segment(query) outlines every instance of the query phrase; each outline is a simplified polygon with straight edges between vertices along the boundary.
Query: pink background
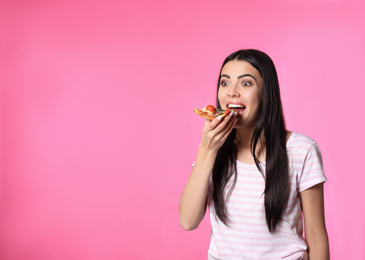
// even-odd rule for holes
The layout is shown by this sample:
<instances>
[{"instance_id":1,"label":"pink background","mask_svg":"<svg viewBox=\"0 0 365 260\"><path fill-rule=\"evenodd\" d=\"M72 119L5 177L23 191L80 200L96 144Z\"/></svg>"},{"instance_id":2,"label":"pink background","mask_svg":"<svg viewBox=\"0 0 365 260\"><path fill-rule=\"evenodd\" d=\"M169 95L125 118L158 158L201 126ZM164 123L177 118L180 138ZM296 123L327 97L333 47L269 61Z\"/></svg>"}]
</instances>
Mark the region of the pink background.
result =
<instances>
[{"instance_id":1,"label":"pink background","mask_svg":"<svg viewBox=\"0 0 365 260\"><path fill-rule=\"evenodd\" d=\"M90 1L2 0L0 5L1 29L0 69L1 98L0 239L0 259L8 260L139 259L206 259L210 233L209 219L205 218L198 230L188 232L179 227L178 206L180 194L189 176L199 143L204 121L193 113L193 109L215 102L216 80L221 63L229 53L242 48L258 48L268 53L276 64L280 80L283 103L288 129L308 135L317 141L323 153L324 167L328 180L325 186L327 227L329 233L332 259L365 259L365 204L363 200L365 127L364 119L365 17L365 2L352 0L234 1L170 1L164 0Z\"/></svg>"}]
</instances>

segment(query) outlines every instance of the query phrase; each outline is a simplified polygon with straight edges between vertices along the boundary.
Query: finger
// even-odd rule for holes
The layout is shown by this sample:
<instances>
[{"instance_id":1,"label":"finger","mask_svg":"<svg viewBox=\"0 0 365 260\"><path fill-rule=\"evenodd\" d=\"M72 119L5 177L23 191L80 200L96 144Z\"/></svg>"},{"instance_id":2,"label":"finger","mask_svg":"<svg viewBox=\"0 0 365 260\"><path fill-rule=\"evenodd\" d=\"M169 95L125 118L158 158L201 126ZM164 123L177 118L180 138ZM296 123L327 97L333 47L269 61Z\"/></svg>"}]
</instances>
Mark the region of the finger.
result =
<instances>
[{"instance_id":1,"label":"finger","mask_svg":"<svg viewBox=\"0 0 365 260\"><path fill-rule=\"evenodd\" d=\"M232 131L237 121L236 117L232 122L228 130L226 131L222 137L222 141L223 140L225 141L228 137L229 135Z\"/></svg>"},{"instance_id":2,"label":"finger","mask_svg":"<svg viewBox=\"0 0 365 260\"><path fill-rule=\"evenodd\" d=\"M225 128L225 127L229 121L233 116L234 115L233 110L230 114L225 117L219 116L213 120L211 120L213 121L205 120L212 123L208 124L208 128L211 130L213 130L217 128L219 126L218 130L221 132L221 130Z\"/></svg>"},{"instance_id":3,"label":"finger","mask_svg":"<svg viewBox=\"0 0 365 260\"><path fill-rule=\"evenodd\" d=\"M216 127L217 131L217 134L225 133L230 128L233 123L233 122L236 117L237 113L235 113L232 111L228 116L224 118L220 124Z\"/></svg>"},{"instance_id":4,"label":"finger","mask_svg":"<svg viewBox=\"0 0 365 260\"><path fill-rule=\"evenodd\" d=\"M206 125L210 130L215 129L218 124L222 121L222 117L220 116L218 117L217 117L212 120L206 119L205 123L205 127Z\"/></svg>"},{"instance_id":5,"label":"finger","mask_svg":"<svg viewBox=\"0 0 365 260\"><path fill-rule=\"evenodd\" d=\"M225 139L229 134L232 130L237 120L236 117L237 113L235 113L230 119L230 120L226 122L226 126L222 129L218 135L218 138L222 138Z\"/></svg>"}]
</instances>

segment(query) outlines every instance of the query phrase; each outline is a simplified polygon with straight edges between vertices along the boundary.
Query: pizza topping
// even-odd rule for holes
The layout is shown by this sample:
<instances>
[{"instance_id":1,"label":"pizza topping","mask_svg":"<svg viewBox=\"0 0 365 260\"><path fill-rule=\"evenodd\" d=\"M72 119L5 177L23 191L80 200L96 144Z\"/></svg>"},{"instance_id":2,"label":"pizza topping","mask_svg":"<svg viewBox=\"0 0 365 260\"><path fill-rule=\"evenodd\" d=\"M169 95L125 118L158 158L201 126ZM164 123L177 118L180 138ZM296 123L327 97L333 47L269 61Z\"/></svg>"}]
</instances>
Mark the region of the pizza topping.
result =
<instances>
[{"instance_id":1,"label":"pizza topping","mask_svg":"<svg viewBox=\"0 0 365 260\"><path fill-rule=\"evenodd\" d=\"M213 105L209 105L205 107L205 111L206 111L214 113L216 110L214 106Z\"/></svg>"},{"instance_id":2,"label":"pizza topping","mask_svg":"<svg viewBox=\"0 0 365 260\"><path fill-rule=\"evenodd\" d=\"M224 112L218 112L218 113L213 116L216 117L220 115L224 114L225 110Z\"/></svg>"},{"instance_id":3,"label":"pizza topping","mask_svg":"<svg viewBox=\"0 0 365 260\"><path fill-rule=\"evenodd\" d=\"M208 105L201 110L199 109L194 109L194 112L200 116L205 118L209 120L212 120L217 117L221 115L223 117L227 116L231 111L232 110L228 108L227 110L219 109L214 109L216 108L212 105Z\"/></svg>"}]
</instances>

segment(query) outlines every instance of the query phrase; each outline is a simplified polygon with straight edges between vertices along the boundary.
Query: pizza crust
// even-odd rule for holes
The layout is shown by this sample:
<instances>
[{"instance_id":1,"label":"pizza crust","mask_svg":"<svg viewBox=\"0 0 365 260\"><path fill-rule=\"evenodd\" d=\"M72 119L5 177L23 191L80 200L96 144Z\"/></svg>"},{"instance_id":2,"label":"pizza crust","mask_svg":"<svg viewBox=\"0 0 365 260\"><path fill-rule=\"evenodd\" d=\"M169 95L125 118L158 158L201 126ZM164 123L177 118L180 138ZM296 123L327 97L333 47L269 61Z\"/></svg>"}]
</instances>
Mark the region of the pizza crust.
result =
<instances>
[{"instance_id":1,"label":"pizza crust","mask_svg":"<svg viewBox=\"0 0 365 260\"><path fill-rule=\"evenodd\" d=\"M209 120L211 120L211 121L215 119L215 116L211 113L198 109L194 109L194 112L200 116Z\"/></svg>"}]
</instances>

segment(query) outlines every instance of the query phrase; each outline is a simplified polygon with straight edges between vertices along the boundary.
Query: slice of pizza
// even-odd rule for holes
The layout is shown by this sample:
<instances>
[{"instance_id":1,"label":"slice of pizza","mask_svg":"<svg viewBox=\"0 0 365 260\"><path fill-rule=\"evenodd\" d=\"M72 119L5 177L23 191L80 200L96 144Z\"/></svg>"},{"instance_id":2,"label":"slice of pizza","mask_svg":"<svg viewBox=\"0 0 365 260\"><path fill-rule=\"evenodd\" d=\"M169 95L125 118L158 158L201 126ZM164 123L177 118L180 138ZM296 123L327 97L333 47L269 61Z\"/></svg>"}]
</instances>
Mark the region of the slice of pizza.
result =
<instances>
[{"instance_id":1,"label":"slice of pizza","mask_svg":"<svg viewBox=\"0 0 365 260\"><path fill-rule=\"evenodd\" d=\"M213 120L217 117L221 115L223 117L227 116L231 111L230 109L225 110L221 109L217 109L212 105L208 105L201 110L199 109L194 109L194 112L200 116L209 120Z\"/></svg>"}]
</instances>

